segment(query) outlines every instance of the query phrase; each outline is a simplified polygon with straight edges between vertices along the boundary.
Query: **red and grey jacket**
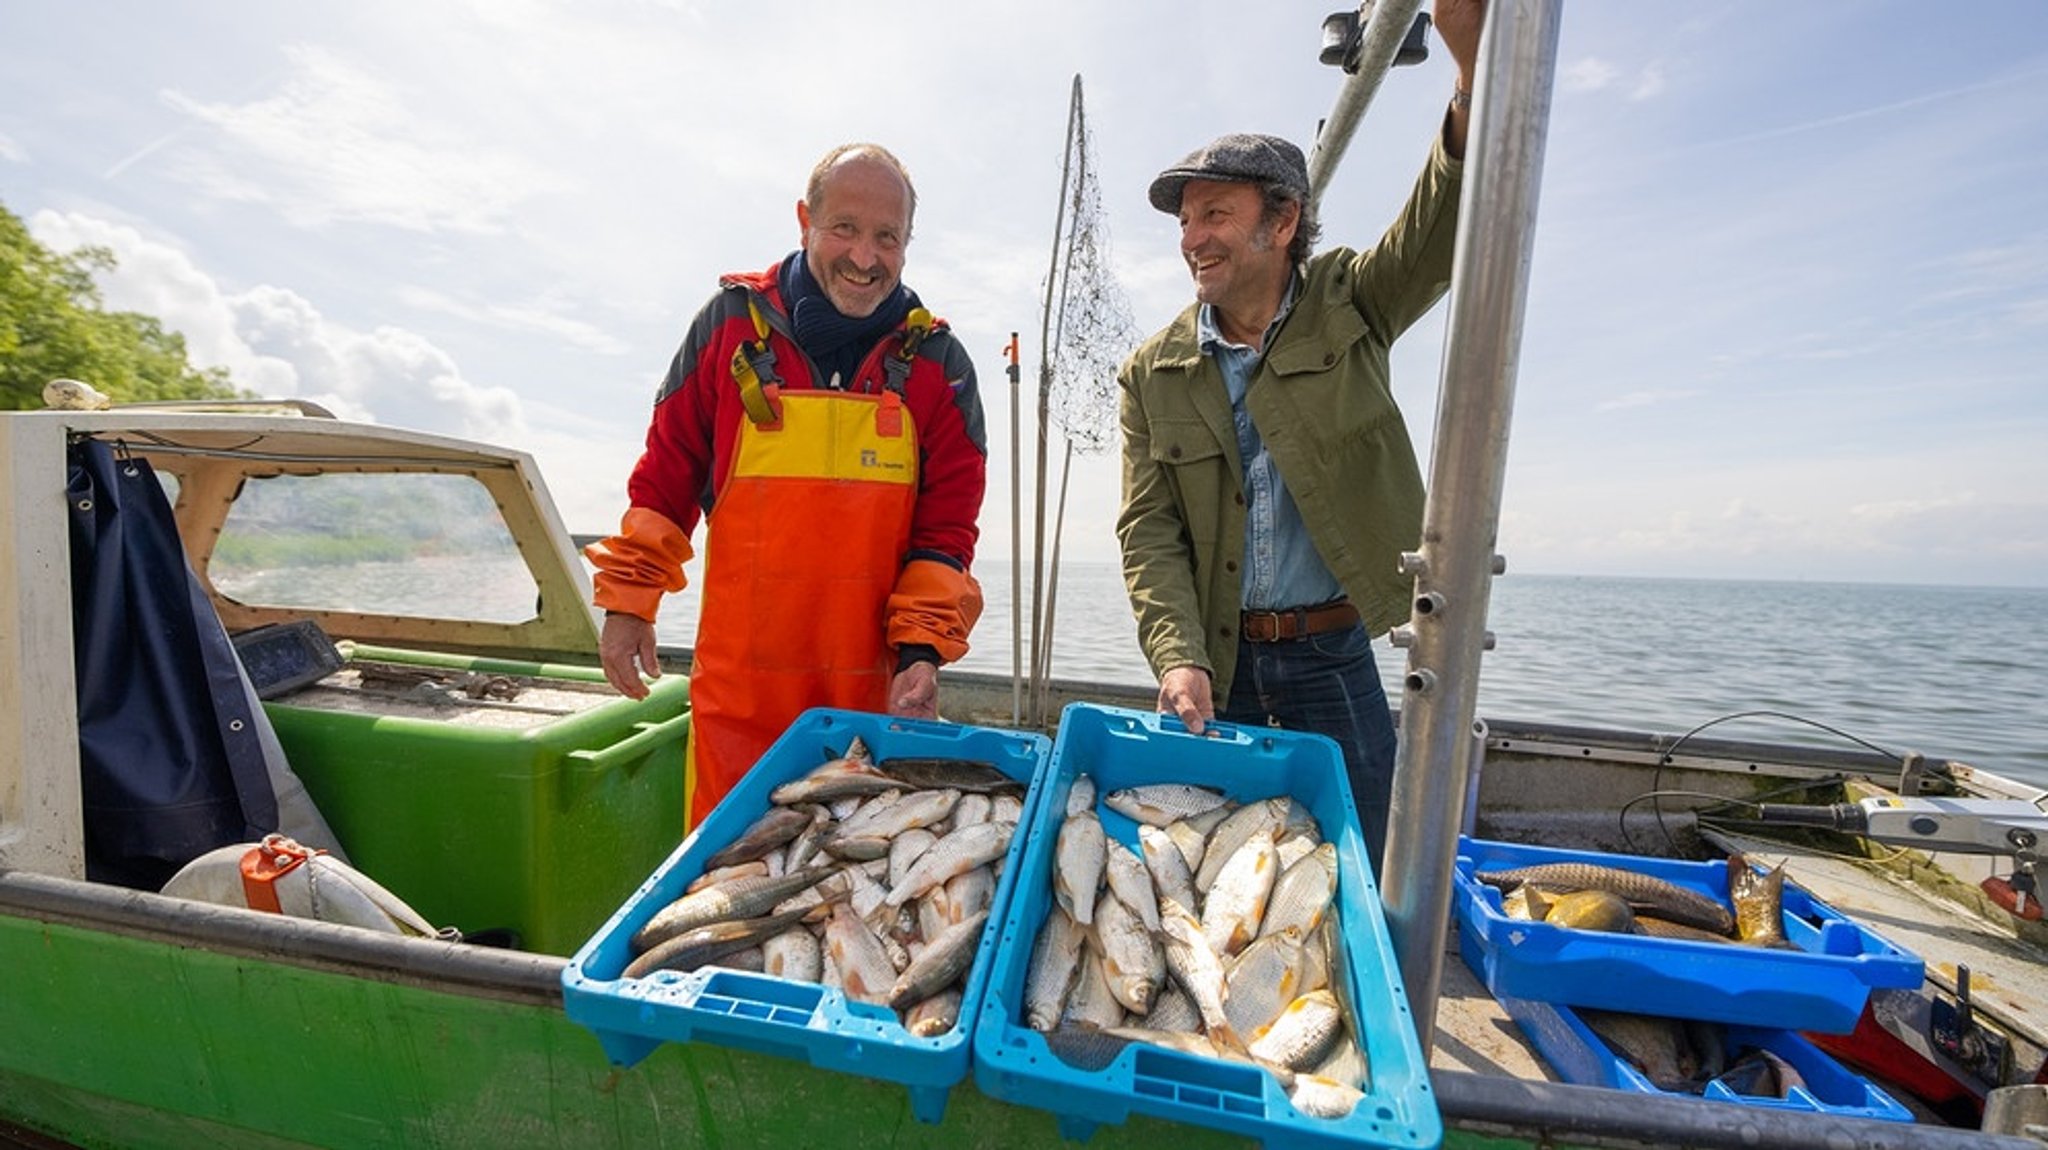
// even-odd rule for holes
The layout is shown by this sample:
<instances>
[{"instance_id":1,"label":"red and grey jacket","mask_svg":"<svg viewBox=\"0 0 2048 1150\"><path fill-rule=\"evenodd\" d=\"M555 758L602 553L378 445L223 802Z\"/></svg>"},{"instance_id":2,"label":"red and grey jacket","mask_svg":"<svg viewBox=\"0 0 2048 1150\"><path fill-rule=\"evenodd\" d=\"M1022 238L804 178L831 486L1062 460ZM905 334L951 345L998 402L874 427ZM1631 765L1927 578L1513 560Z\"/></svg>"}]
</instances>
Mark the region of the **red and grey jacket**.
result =
<instances>
[{"instance_id":1,"label":"red and grey jacket","mask_svg":"<svg viewBox=\"0 0 2048 1150\"><path fill-rule=\"evenodd\" d=\"M628 481L631 508L656 512L677 526L686 542L700 515L715 513L721 481L729 471L744 412L734 366L736 354L755 364L763 361L752 345L766 338L773 373L785 390L817 387L817 367L797 344L777 281L780 262L764 271L724 276L718 293L696 316L658 394L644 452ZM968 355L943 321L936 321L916 349L905 377L897 381L888 364L904 339L903 327L887 334L867 353L847 390L869 393L896 386L915 420L920 446L919 487L905 562L926 558L965 573L971 566L986 483L985 432L975 373ZM645 608L619 600L618 607L649 618L660 591L682 589L681 565L689 550L685 548L635 573L609 571L607 581L618 591L621 579L646 587ZM757 330L756 313L766 325L765 337ZM600 606L609 606L605 589L600 587Z\"/></svg>"}]
</instances>

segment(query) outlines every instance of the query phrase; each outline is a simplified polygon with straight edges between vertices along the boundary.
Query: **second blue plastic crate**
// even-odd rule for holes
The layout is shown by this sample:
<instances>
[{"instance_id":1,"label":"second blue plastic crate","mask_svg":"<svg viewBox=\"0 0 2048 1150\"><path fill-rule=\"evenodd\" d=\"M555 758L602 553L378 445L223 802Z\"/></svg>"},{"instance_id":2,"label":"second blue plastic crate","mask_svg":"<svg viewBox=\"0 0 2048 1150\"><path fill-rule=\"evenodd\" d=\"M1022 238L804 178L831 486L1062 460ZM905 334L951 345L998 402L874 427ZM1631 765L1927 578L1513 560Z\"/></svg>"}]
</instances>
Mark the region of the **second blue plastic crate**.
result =
<instances>
[{"instance_id":1,"label":"second blue plastic crate","mask_svg":"<svg viewBox=\"0 0 2048 1150\"><path fill-rule=\"evenodd\" d=\"M1443 1128L1358 825L1338 746L1323 736L1215 723L1203 736L1189 735L1177 720L1145 712L1073 703L1063 713L1008 915L1003 920L996 961L975 1034L974 1080L985 1094L1052 1112L1067 1138L1086 1138L1098 1125L1123 1123L1133 1111L1259 1138L1270 1148L1385 1147L1420 1150L1440 1144ZM1068 789L1082 772L1092 776L1099 795L1141 784L1176 782L1214 787L1243 802L1287 794L1306 806L1337 849L1340 868L1337 911L1343 928L1352 1008L1372 1072L1364 1097L1347 1118L1327 1119L1300 1115L1272 1075L1255 1065L1216 1060L1141 1043L1130 1044L1100 1071L1086 1071L1064 1062L1024 1020L1024 988L1032 951L1052 899L1051 865ZM1136 827L1128 818L1102 808L1105 832L1136 849Z\"/></svg>"}]
</instances>

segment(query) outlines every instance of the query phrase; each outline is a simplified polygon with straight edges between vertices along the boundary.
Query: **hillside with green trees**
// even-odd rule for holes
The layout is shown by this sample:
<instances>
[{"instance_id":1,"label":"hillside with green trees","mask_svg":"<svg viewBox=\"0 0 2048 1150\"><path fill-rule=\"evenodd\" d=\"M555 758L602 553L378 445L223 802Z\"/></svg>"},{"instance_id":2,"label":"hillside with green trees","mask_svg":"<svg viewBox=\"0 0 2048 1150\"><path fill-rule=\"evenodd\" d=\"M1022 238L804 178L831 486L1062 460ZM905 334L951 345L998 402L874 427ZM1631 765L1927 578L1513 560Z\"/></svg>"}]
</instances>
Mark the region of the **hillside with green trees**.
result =
<instances>
[{"instance_id":1,"label":"hillside with green trees","mask_svg":"<svg viewBox=\"0 0 2048 1150\"><path fill-rule=\"evenodd\" d=\"M71 253L56 253L32 238L21 218L0 204L0 409L42 408L42 388L53 378L70 378L87 382L119 403L174 399L224 398L239 395L224 368L195 369L189 362L183 335L165 329L159 319L138 313L105 310L93 275L116 266L112 252L90 246Z\"/></svg>"}]
</instances>

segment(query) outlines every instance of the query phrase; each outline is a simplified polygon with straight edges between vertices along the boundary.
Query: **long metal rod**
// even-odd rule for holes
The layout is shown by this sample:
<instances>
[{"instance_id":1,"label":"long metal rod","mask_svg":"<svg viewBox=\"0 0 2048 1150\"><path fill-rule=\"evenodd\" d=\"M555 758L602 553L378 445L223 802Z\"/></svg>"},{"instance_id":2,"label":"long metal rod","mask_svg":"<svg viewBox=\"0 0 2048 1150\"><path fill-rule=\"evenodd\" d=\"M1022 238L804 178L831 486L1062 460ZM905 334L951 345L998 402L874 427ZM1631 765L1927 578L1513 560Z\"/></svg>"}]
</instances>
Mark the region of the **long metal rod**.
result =
<instances>
[{"instance_id":1,"label":"long metal rod","mask_svg":"<svg viewBox=\"0 0 2048 1150\"><path fill-rule=\"evenodd\" d=\"M1561 0L1492 0L1482 37L1453 273L1434 447L1420 550L1404 557L1404 570L1416 577L1416 600L1403 641L1410 645L1382 887L1389 928L1423 1050L1431 1047L1451 897L1456 844L1474 752L1476 700L1507 455L1510 421L1559 31Z\"/></svg>"},{"instance_id":2,"label":"long metal rod","mask_svg":"<svg viewBox=\"0 0 2048 1150\"><path fill-rule=\"evenodd\" d=\"M1329 116L1324 120L1308 159L1311 203L1319 202L1365 112L1384 79L1420 8L1420 0L1384 0L1378 3L1360 4L1361 13L1369 10L1362 36L1358 70L1348 75Z\"/></svg>"},{"instance_id":3,"label":"long metal rod","mask_svg":"<svg viewBox=\"0 0 2048 1150\"><path fill-rule=\"evenodd\" d=\"M1082 79L1078 72L1073 80L1060 191L1047 276L1045 302L1041 317L1041 352L1037 406L1037 431L1034 476L1034 528L1031 633L1033 650L1030 663L1032 680L1030 721L1042 723L1039 640L1042 623L1042 588L1044 584L1046 468L1049 425L1049 402L1052 383L1051 330L1059 272L1061 239L1067 216L1067 200L1075 138L1081 103Z\"/></svg>"},{"instance_id":4,"label":"long metal rod","mask_svg":"<svg viewBox=\"0 0 2048 1150\"><path fill-rule=\"evenodd\" d=\"M1019 333L1014 330L1005 351L1009 386L1011 434L1011 530L1012 726L1021 725L1023 717L1023 666L1024 644L1022 614L1025 589L1022 576L1020 402L1021 371L1019 355Z\"/></svg>"}]
</instances>

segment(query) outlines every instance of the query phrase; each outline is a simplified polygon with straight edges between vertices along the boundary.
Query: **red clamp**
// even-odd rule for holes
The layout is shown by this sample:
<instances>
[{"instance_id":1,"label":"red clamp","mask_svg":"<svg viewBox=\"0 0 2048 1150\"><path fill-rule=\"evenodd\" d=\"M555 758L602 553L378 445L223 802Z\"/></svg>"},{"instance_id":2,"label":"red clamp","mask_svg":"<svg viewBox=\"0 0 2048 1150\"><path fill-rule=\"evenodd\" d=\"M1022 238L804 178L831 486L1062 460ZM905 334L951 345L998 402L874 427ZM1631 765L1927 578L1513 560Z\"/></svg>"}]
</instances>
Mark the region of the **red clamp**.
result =
<instances>
[{"instance_id":1,"label":"red clamp","mask_svg":"<svg viewBox=\"0 0 2048 1150\"><path fill-rule=\"evenodd\" d=\"M251 909L283 914L274 886L276 880L296 869L314 856L328 853L320 849L308 849L285 835L273 833L266 836L258 846L245 853L240 864L246 903Z\"/></svg>"}]
</instances>

